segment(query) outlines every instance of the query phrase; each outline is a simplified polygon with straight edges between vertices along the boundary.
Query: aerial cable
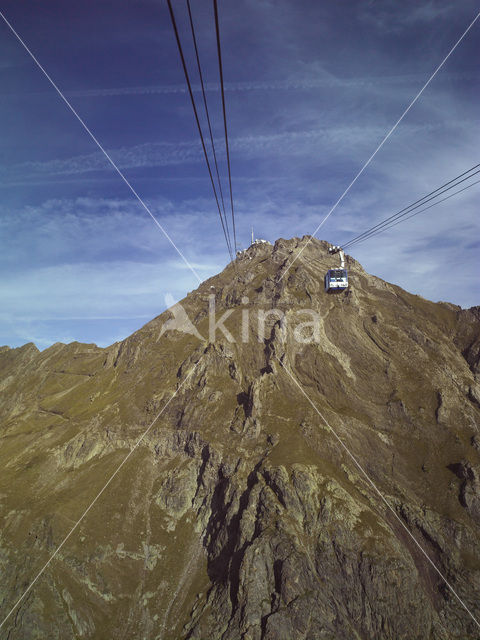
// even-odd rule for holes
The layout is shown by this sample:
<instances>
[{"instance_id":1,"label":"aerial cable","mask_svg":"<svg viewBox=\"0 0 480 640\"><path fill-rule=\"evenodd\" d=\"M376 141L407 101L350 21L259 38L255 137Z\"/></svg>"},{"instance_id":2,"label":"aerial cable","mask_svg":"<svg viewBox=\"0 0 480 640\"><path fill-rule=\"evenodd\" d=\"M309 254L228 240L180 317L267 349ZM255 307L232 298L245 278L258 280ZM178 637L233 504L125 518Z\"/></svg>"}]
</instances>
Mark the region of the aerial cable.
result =
<instances>
[{"instance_id":1,"label":"aerial cable","mask_svg":"<svg viewBox=\"0 0 480 640\"><path fill-rule=\"evenodd\" d=\"M221 52L220 35L218 12L217 0L213 0L214 8L216 32L217 47L219 68L221 93L224 125L226 152L229 183L232 222L235 251L237 250L236 233L232 186L230 158L229 149L227 123L226 113L225 98L223 74L223 69Z\"/></svg>"},{"instance_id":2,"label":"aerial cable","mask_svg":"<svg viewBox=\"0 0 480 640\"><path fill-rule=\"evenodd\" d=\"M222 185L220 177L215 146L213 136L210 117L207 103L206 94L198 49L193 20L190 3L190 0L187 0L187 6L195 53L201 87L204 105L210 138L214 161L221 202L222 204L223 214L228 235L230 237L223 193Z\"/></svg>"},{"instance_id":3,"label":"aerial cable","mask_svg":"<svg viewBox=\"0 0 480 640\"><path fill-rule=\"evenodd\" d=\"M380 229L368 236L357 241L355 244L360 243L372 237L380 234L388 230L404 221L409 219L439 204L472 187L480 183L480 180L476 180L476 181L451 194L440 200L434 202L428 206L416 211L410 215L394 222L388 226L382 229Z\"/></svg>"},{"instance_id":4,"label":"aerial cable","mask_svg":"<svg viewBox=\"0 0 480 640\"><path fill-rule=\"evenodd\" d=\"M415 208L422 206L427 202L435 198L461 183L477 174L480 170L470 173L479 167L480 167L480 164L478 164L437 188L403 209L365 231L343 245L344 248L350 245L389 223L389 222L406 215ZM467 174L471 174L462 180L458 180ZM447 185L452 185L447 188L446 189Z\"/></svg>"},{"instance_id":5,"label":"aerial cable","mask_svg":"<svg viewBox=\"0 0 480 640\"><path fill-rule=\"evenodd\" d=\"M186 81L200 138L205 159L216 202L221 223L230 256L232 261L234 260L232 250L226 230L214 181L200 123L196 106L191 85L180 39L172 6L171 0L167 0L172 23Z\"/></svg>"},{"instance_id":6,"label":"aerial cable","mask_svg":"<svg viewBox=\"0 0 480 640\"><path fill-rule=\"evenodd\" d=\"M478 180L446 197L439 200L435 199L439 196L449 191L480 172L480 170L464 179L449 187L435 196L423 201L415 207L411 208L400 216L394 219L387 224L382 224L377 230L372 230L354 242L348 243L348 248L349 248L370 238L390 229L400 223L413 217L418 214L435 206L462 192L479 182ZM419 210L418 209L432 200L436 200L435 201L430 205Z\"/></svg>"},{"instance_id":7,"label":"aerial cable","mask_svg":"<svg viewBox=\"0 0 480 640\"><path fill-rule=\"evenodd\" d=\"M460 181L459 181L430 198L421 202L414 207L410 207L400 216L393 217L393 219L388 222L385 221L376 228L365 233L353 242L353 240L343 247L344 249L348 248L349 249L356 244L361 242L389 229L403 221L413 217L412 212L417 210L428 202L435 200L437 200L431 206L433 206L449 198L448 197L440 200L435 199L441 195L449 191L480 172L480 170ZM421 209L418 213L432 207L428 206ZM454 196L464 190L464 188L453 194ZM471 185L476 184L476 182Z\"/></svg>"},{"instance_id":8,"label":"aerial cable","mask_svg":"<svg viewBox=\"0 0 480 640\"><path fill-rule=\"evenodd\" d=\"M465 181L469 179L480 172L480 164L478 164L437 188L403 209L383 220L364 232L355 237L346 243L342 245L344 249L369 236L382 228L387 226L388 224L406 216L414 210L422 206ZM463 178L462 181L458 179Z\"/></svg>"}]
</instances>

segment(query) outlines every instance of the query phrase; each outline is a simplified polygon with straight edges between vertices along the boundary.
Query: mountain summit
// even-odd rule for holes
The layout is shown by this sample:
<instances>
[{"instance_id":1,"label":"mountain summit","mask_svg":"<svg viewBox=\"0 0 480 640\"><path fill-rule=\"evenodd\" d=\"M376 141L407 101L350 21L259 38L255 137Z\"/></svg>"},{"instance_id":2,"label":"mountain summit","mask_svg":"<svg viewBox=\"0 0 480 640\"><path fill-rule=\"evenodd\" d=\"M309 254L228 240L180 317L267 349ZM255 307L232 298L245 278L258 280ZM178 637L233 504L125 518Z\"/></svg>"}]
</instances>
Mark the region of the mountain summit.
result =
<instances>
[{"instance_id":1,"label":"mountain summit","mask_svg":"<svg viewBox=\"0 0 480 640\"><path fill-rule=\"evenodd\" d=\"M27 588L31 588L1 628L1 636L13 640L66 638L172 640L305 640L334 639L423 640L472 639L480 637L480 307L465 311L449 303L432 303L366 273L358 262L346 256L350 288L338 294L326 294L323 279L326 269L338 267L338 256L328 256L327 243L307 237L252 245L224 270L122 342L103 349L91 344L56 344L40 353L33 343L17 349L0 348L0 510L2 521L0 544L2 621ZM32 582L55 551L56 555L32 587Z\"/></svg>"}]
</instances>

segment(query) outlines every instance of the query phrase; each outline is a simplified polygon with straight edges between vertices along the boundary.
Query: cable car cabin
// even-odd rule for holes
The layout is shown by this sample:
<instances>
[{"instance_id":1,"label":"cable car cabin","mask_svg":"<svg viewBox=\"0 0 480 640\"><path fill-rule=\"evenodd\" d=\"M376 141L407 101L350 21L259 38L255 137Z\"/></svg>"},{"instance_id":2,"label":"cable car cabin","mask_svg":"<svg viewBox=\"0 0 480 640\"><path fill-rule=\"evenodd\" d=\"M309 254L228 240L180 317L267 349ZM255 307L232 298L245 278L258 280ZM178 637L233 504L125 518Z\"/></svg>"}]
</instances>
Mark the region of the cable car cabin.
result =
<instances>
[{"instance_id":1,"label":"cable car cabin","mask_svg":"<svg viewBox=\"0 0 480 640\"><path fill-rule=\"evenodd\" d=\"M325 281L325 291L329 293L332 292L339 292L344 290L348 288L348 275L346 269L331 269L327 271L324 279Z\"/></svg>"}]
</instances>

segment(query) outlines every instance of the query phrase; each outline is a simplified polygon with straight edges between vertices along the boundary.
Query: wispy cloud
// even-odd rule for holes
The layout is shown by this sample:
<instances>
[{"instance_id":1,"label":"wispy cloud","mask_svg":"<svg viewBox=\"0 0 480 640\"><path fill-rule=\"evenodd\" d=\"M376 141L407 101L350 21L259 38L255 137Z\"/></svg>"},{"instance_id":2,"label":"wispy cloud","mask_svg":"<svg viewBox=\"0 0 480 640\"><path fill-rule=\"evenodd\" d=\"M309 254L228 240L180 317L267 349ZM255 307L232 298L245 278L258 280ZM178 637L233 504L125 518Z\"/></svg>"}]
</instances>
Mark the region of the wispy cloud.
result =
<instances>
[{"instance_id":1,"label":"wispy cloud","mask_svg":"<svg viewBox=\"0 0 480 640\"><path fill-rule=\"evenodd\" d=\"M338 76L321 69L317 64L315 69L310 65L302 64L295 73L283 79L270 80L266 79L237 82L224 82L224 88L227 93L256 92L303 92L316 91L324 89L338 89L351 90L368 88L377 91L380 85L385 88L419 83L424 79L425 75L421 73L411 73L380 75L348 76ZM113 97L188 94L186 84L172 84L170 85L154 85L86 88L82 89L67 89L63 92L69 98L104 98ZM480 72L471 71L447 72L442 73L438 80L439 84L476 80L480 77ZM17 93L0 92L1 97L25 95L46 95L52 92L46 89L45 91L26 91L21 94ZM220 93L220 87L219 83L205 82L206 93ZM192 87L193 93L201 93L201 85L193 83ZM9 68L10 64L2 67L0 62L0 68Z\"/></svg>"},{"instance_id":2,"label":"wispy cloud","mask_svg":"<svg viewBox=\"0 0 480 640\"><path fill-rule=\"evenodd\" d=\"M187 162L199 162L203 157L199 141L193 141L186 143L149 143L116 149L108 150L120 168L140 168L156 166L166 166L183 164ZM4 175L15 175L34 176L39 174L52 175L72 175L105 170L111 171L111 166L101 152L95 152L71 157L40 162L36 161L29 161L8 167L4 166L1 170Z\"/></svg>"},{"instance_id":3,"label":"wispy cloud","mask_svg":"<svg viewBox=\"0 0 480 640\"><path fill-rule=\"evenodd\" d=\"M319 153L331 159L333 154L338 157L345 153L357 155L385 133L385 125L346 125L340 126L326 126L308 130L292 131L235 137L231 139L231 149L238 159L251 159L279 154L292 156L319 157ZM175 143L149 143L108 150L120 169L133 169L174 166L199 163L203 163L203 153L197 139L189 142ZM105 171L111 174L111 166L100 151L66 158L42 161L29 161L9 166L0 167L4 185L20 184L19 180L38 180L43 176L50 181L55 176L72 176ZM404 138L433 134L438 131L444 131L445 123L440 122L403 124L401 131ZM460 119L450 123L450 129L466 132L479 123ZM224 159L224 150L220 148L217 154L220 159Z\"/></svg>"},{"instance_id":4,"label":"wispy cloud","mask_svg":"<svg viewBox=\"0 0 480 640\"><path fill-rule=\"evenodd\" d=\"M306 76L297 75L281 80L264 80L237 82L225 82L224 86L225 92L243 92L298 91L305 91L334 88L351 89L369 87L378 89L378 83L385 85L407 85L423 80L424 74L414 73L394 75L340 77L331 75L317 73ZM187 88L184 83L175 85L154 85L127 87L97 88L65 91L66 95L73 98L92 97L106 97L115 96L187 94ZM441 76L440 82L451 82L476 79L480 77L479 73L473 71L455 72L446 73ZM216 83L205 83L205 91L216 93L220 92L220 85ZM195 93L199 93L201 89L200 85L192 84L192 88Z\"/></svg>"},{"instance_id":5,"label":"wispy cloud","mask_svg":"<svg viewBox=\"0 0 480 640\"><path fill-rule=\"evenodd\" d=\"M64 265L88 262L105 264L133 256L138 263L158 263L179 268L175 253L163 235L133 199L81 197L79 198L50 199L37 206L9 207L0 207L0 232L2 238L13 238L14 242L4 243L0 255L0 265L14 272L21 270L23 266L41 267L56 264ZM217 218L210 202L200 198L176 204L164 198L158 197L148 201L151 209L167 228L169 233L188 255L197 270L208 272L218 269L224 259L222 247L212 248L211 240L221 234ZM209 229L209 233L200 240L193 232L200 217L204 229Z\"/></svg>"},{"instance_id":6,"label":"wispy cloud","mask_svg":"<svg viewBox=\"0 0 480 640\"><path fill-rule=\"evenodd\" d=\"M428 25L435 21L446 19L454 13L458 12L459 4L454 2L439 0L430 0L420 3L409 0L400 4L394 0L384 0L380 3L370 0L359 7L359 17L373 25L384 33L397 33L403 30ZM467 10L467 4L462 9Z\"/></svg>"}]
</instances>

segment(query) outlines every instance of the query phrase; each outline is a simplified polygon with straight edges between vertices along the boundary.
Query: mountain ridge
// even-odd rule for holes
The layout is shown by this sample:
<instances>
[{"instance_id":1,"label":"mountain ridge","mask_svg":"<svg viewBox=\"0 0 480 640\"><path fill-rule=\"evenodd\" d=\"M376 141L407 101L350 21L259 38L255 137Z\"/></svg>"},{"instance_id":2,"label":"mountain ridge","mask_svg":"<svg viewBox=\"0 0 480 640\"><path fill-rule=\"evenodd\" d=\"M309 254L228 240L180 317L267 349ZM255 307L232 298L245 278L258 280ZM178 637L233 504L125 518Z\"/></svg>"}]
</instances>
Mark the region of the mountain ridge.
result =
<instances>
[{"instance_id":1,"label":"mountain ridge","mask_svg":"<svg viewBox=\"0 0 480 640\"><path fill-rule=\"evenodd\" d=\"M432 303L366 273L358 262L346 255L351 285L347 293L328 295L323 291L323 273L337 261L327 254L328 243L306 237L255 246L181 300L181 307L201 337L174 328L175 313L168 309L123 341L104 348L79 343L55 344L41 352L31 343L15 349L0 349L0 455L5 474L0 486L2 523L0 560L6 580L0 591L4 616L32 577L31 569L44 563L142 434L152 428L107 491L5 626L10 638L72 637L207 638L266 640L304 638L477 638L479 628L338 445L331 430L339 435L478 620L480 613L475 595L480 586L480 435L480 307L464 310L449 303ZM308 309L318 314L317 339L302 343L295 332ZM209 312L214 300L216 317L231 312L224 325L235 339L232 343L219 327L211 341ZM329 422L327 426L295 385L295 380ZM278 310L266 316L262 333L257 313ZM301 250L302 254L287 272L287 266Z\"/></svg>"}]
</instances>

